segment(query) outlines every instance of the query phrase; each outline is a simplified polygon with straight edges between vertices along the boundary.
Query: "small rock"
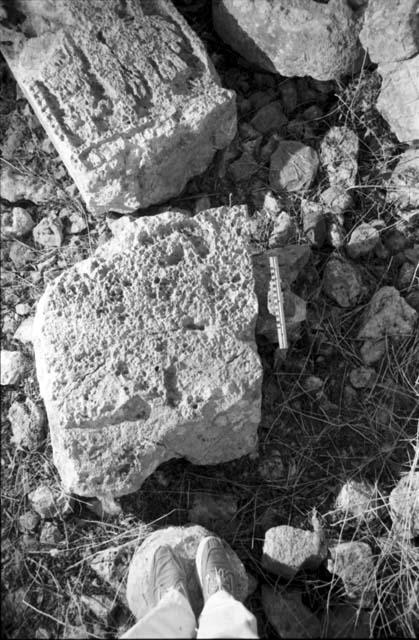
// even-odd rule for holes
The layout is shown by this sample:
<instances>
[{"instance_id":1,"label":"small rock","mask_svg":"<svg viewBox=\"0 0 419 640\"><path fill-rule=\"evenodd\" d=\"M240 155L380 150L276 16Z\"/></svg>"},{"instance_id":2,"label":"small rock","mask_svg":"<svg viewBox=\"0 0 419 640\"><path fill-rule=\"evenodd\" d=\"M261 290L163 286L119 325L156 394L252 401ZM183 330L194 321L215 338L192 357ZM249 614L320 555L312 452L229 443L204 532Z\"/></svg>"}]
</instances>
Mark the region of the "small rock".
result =
<instances>
[{"instance_id":1,"label":"small rock","mask_svg":"<svg viewBox=\"0 0 419 640\"><path fill-rule=\"evenodd\" d=\"M189 522L203 526L219 533L232 522L237 511L237 498L232 495L212 495L207 493L199 492L194 494L192 507L188 512Z\"/></svg>"},{"instance_id":2,"label":"small rock","mask_svg":"<svg viewBox=\"0 0 419 640\"><path fill-rule=\"evenodd\" d=\"M362 223L353 231L346 247L347 254L353 259L356 259L369 253L374 249L379 239L379 234L378 230L369 224L365 223Z\"/></svg>"},{"instance_id":3,"label":"small rock","mask_svg":"<svg viewBox=\"0 0 419 640\"><path fill-rule=\"evenodd\" d=\"M23 269L26 265L35 263L36 255L34 251L28 246L18 241L14 241L11 245L9 251L9 257L16 269L19 270Z\"/></svg>"},{"instance_id":4,"label":"small rock","mask_svg":"<svg viewBox=\"0 0 419 640\"><path fill-rule=\"evenodd\" d=\"M8 166L2 168L1 185L1 197L11 202L17 202L21 200L26 200L31 201L36 204L42 204L49 201L57 199L57 189L52 182L45 182L41 179L28 173L24 174Z\"/></svg>"},{"instance_id":5,"label":"small rock","mask_svg":"<svg viewBox=\"0 0 419 640\"><path fill-rule=\"evenodd\" d=\"M372 637L371 629L372 625L371 614L364 610L360 610L356 607L344 604L329 609L324 614L322 620L322 633L321 637L326 638L340 638L363 639Z\"/></svg>"},{"instance_id":6,"label":"small rock","mask_svg":"<svg viewBox=\"0 0 419 640\"><path fill-rule=\"evenodd\" d=\"M251 124L256 130L264 135L276 130L280 130L283 126L287 124L287 118L284 114L281 103L278 101L274 101L260 108L256 114L251 120Z\"/></svg>"},{"instance_id":7,"label":"small rock","mask_svg":"<svg viewBox=\"0 0 419 640\"><path fill-rule=\"evenodd\" d=\"M321 637L321 627L318 618L302 602L301 593L298 591L288 591L281 587L274 589L263 584L261 597L263 608L268 619L275 629L281 638L317 638Z\"/></svg>"},{"instance_id":8,"label":"small rock","mask_svg":"<svg viewBox=\"0 0 419 640\"><path fill-rule=\"evenodd\" d=\"M66 231L71 234L77 234L83 232L88 227L87 222L85 216L71 209L64 210L62 217L60 214L60 218L63 217L66 222Z\"/></svg>"},{"instance_id":9,"label":"small rock","mask_svg":"<svg viewBox=\"0 0 419 640\"><path fill-rule=\"evenodd\" d=\"M342 259L336 257L329 260L325 267L323 279L323 291L340 306L346 308L355 306L360 300L364 292L361 276L356 266Z\"/></svg>"},{"instance_id":10,"label":"small rock","mask_svg":"<svg viewBox=\"0 0 419 640\"><path fill-rule=\"evenodd\" d=\"M35 530L40 521L40 516L32 511L27 511L19 517L19 528L22 532L27 533L31 532Z\"/></svg>"},{"instance_id":11,"label":"small rock","mask_svg":"<svg viewBox=\"0 0 419 640\"><path fill-rule=\"evenodd\" d=\"M195 208L194 206L195 213L198 213L202 211L207 211L205 210L211 209L211 202L209 197L208 196L204 196L199 198L198 198L196 202L195 203Z\"/></svg>"},{"instance_id":12,"label":"small rock","mask_svg":"<svg viewBox=\"0 0 419 640\"><path fill-rule=\"evenodd\" d=\"M350 192L339 186L331 186L323 191L319 197L327 210L336 215L340 215L352 207L353 203L353 200Z\"/></svg>"},{"instance_id":13,"label":"small rock","mask_svg":"<svg viewBox=\"0 0 419 640\"><path fill-rule=\"evenodd\" d=\"M272 155L278 146L279 142L280 142L281 138L279 134L274 132L274 133L270 135L267 142L262 146L259 157L260 163L264 164L268 163Z\"/></svg>"},{"instance_id":14,"label":"small rock","mask_svg":"<svg viewBox=\"0 0 419 640\"><path fill-rule=\"evenodd\" d=\"M303 199L301 201L301 213L303 229L304 234L312 245L319 248L323 245L326 238L326 221L323 208L320 204Z\"/></svg>"},{"instance_id":15,"label":"small rock","mask_svg":"<svg viewBox=\"0 0 419 640\"><path fill-rule=\"evenodd\" d=\"M397 287L399 290L403 290L411 288L413 286L418 286L419 282L419 271L418 267L413 265L409 262L406 262L401 265L398 275L397 280Z\"/></svg>"},{"instance_id":16,"label":"small rock","mask_svg":"<svg viewBox=\"0 0 419 640\"><path fill-rule=\"evenodd\" d=\"M18 383L26 372L28 366L28 362L25 356L19 351L1 350L0 359L0 375L1 385L13 385Z\"/></svg>"},{"instance_id":17,"label":"small rock","mask_svg":"<svg viewBox=\"0 0 419 640\"><path fill-rule=\"evenodd\" d=\"M418 53L418 44L417 37L418 33L417 20L417 0L392 0L391 4L379 0L369 0L364 16L363 27L359 35L360 41L374 63L394 62L408 59Z\"/></svg>"},{"instance_id":18,"label":"small rock","mask_svg":"<svg viewBox=\"0 0 419 640\"><path fill-rule=\"evenodd\" d=\"M353 516L357 522L373 520L376 516L378 495L377 488L368 482L359 482L352 480L345 483L342 487L335 501L335 508L344 512L345 516Z\"/></svg>"},{"instance_id":19,"label":"small rock","mask_svg":"<svg viewBox=\"0 0 419 640\"><path fill-rule=\"evenodd\" d=\"M295 239L296 231L296 227L294 222L291 217L286 211L282 211L275 219L269 239L269 246L270 248L286 246Z\"/></svg>"},{"instance_id":20,"label":"small rock","mask_svg":"<svg viewBox=\"0 0 419 640\"><path fill-rule=\"evenodd\" d=\"M27 317L21 322L19 326L16 330L12 338L19 341L23 343L31 343L33 338L33 323L34 317Z\"/></svg>"},{"instance_id":21,"label":"small rock","mask_svg":"<svg viewBox=\"0 0 419 640\"><path fill-rule=\"evenodd\" d=\"M260 459L258 466L258 474L267 482L278 482L284 479L285 471L280 451L276 449L271 449L266 456Z\"/></svg>"},{"instance_id":22,"label":"small rock","mask_svg":"<svg viewBox=\"0 0 419 640\"><path fill-rule=\"evenodd\" d=\"M330 186L345 188L354 187L358 168L358 164L357 160L359 147L358 137L352 130L345 126L339 127L334 125L326 134L321 142L320 151L320 158L322 163L325 168L329 178Z\"/></svg>"},{"instance_id":23,"label":"small rock","mask_svg":"<svg viewBox=\"0 0 419 640\"><path fill-rule=\"evenodd\" d=\"M114 601L109 597L103 594L92 596L82 594L80 598L81 603L86 609L90 611L100 620L106 622L109 616L114 605Z\"/></svg>"},{"instance_id":24,"label":"small rock","mask_svg":"<svg viewBox=\"0 0 419 640\"><path fill-rule=\"evenodd\" d=\"M16 305L15 310L18 316L25 316L29 314L30 313L32 308L30 304L26 303L20 303Z\"/></svg>"},{"instance_id":25,"label":"small rock","mask_svg":"<svg viewBox=\"0 0 419 640\"><path fill-rule=\"evenodd\" d=\"M91 568L99 577L116 590L120 589L120 585L126 575L128 562L125 554L122 552L120 547L109 547L95 554L89 562Z\"/></svg>"},{"instance_id":26,"label":"small rock","mask_svg":"<svg viewBox=\"0 0 419 640\"><path fill-rule=\"evenodd\" d=\"M249 180L259 169L259 165L254 158L252 154L248 152L244 152L239 158L230 165L229 169L233 178L235 182L240 182Z\"/></svg>"},{"instance_id":27,"label":"small rock","mask_svg":"<svg viewBox=\"0 0 419 640\"><path fill-rule=\"evenodd\" d=\"M35 450L41 445L45 437L45 428L46 418L44 410L33 402L29 397L24 402L14 401L9 410L8 414L8 418L11 424L13 435L12 441L19 447L25 448L29 450Z\"/></svg>"},{"instance_id":28,"label":"small rock","mask_svg":"<svg viewBox=\"0 0 419 640\"><path fill-rule=\"evenodd\" d=\"M37 513L43 518L51 518L61 514L64 515L71 510L71 499L66 494L51 490L47 485L41 485L29 494L28 498L32 508Z\"/></svg>"},{"instance_id":29,"label":"small rock","mask_svg":"<svg viewBox=\"0 0 419 640\"><path fill-rule=\"evenodd\" d=\"M419 84L416 80L419 76L419 54L407 60L379 65L378 71L382 77L381 91L376 103L376 108L388 123L400 142L409 143L415 143L419 138ZM414 193L418 191L416 186Z\"/></svg>"},{"instance_id":30,"label":"small rock","mask_svg":"<svg viewBox=\"0 0 419 640\"><path fill-rule=\"evenodd\" d=\"M36 226L33 230L33 238L36 243L44 247L53 248L61 246L63 239L63 226L61 220L57 217L44 217Z\"/></svg>"},{"instance_id":31,"label":"small rock","mask_svg":"<svg viewBox=\"0 0 419 640\"><path fill-rule=\"evenodd\" d=\"M30 214L27 210L20 207L14 207L11 212L2 214L1 223L1 233L2 237L10 237L10 236L19 238L22 237L30 232L34 226L34 223Z\"/></svg>"},{"instance_id":32,"label":"small rock","mask_svg":"<svg viewBox=\"0 0 419 640\"><path fill-rule=\"evenodd\" d=\"M273 195L271 191L267 191L264 196L263 207L263 211L268 215L271 220L276 220L276 218L280 212L282 207L282 200L274 195Z\"/></svg>"},{"instance_id":33,"label":"small rock","mask_svg":"<svg viewBox=\"0 0 419 640\"><path fill-rule=\"evenodd\" d=\"M310 147L299 142L291 140L285 140L280 142L276 150L271 157L269 176L270 185L273 189L278 190L285 189L289 191L298 191L306 189L311 185L317 173L319 162L316 151Z\"/></svg>"},{"instance_id":34,"label":"small rock","mask_svg":"<svg viewBox=\"0 0 419 640\"><path fill-rule=\"evenodd\" d=\"M361 349L361 354L366 365L371 364L380 359L385 349L385 339L391 337L394 341L412 334L418 317L417 312L401 297L399 291L393 287L386 286L378 290L373 296L366 310L361 328L358 333L357 338L365 341Z\"/></svg>"},{"instance_id":35,"label":"small rock","mask_svg":"<svg viewBox=\"0 0 419 640\"><path fill-rule=\"evenodd\" d=\"M279 91L282 105L286 113L289 114L293 112L297 107L298 95L296 84L293 79L284 79L279 86Z\"/></svg>"},{"instance_id":36,"label":"small rock","mask_svg":"<svg viewBox=\"0 0 419 640\"><path fill-rule=\"evenodd\" d=\"M291 580L299 570L306 569L317 569L326 558L327 554L327 548L324 537L321 531L317 531L311 532L285 525L281 525L270 529L265 533L265 537L263 549L262 566L266 569L277 575Z\"/></svg>"},{"instance_id":37,"label":"small rock","mask_svg":"<svg viewBox=\"0 0 419 640\"><path fill-rule=\"evenodd\" d=\"M419 149L412 148L402 153L397 164L392 173L387 186L387 195L388 199L402 209L414 209L419 208Z\"/></svg>"},{"instance_id":38,"label":"small rock","mask_svg":"<svg viewBox=\"0 0 419 640\"><path fill-rule=\"evenodd\" d=\"M374 369L369 367L365 367L361 366L356 368L351 371L349 375L350 381L353 387L357 389L364 388L372 386L376 378L376 373Z\"/></svg>"},{"instance_id":39,"label":"small rock","mask_svg":"<svg viewBox=\"0 0 419 640\"><path fill-rule=\"evenodd\" d=\"M273 91L257 91L252 93L250 97L251 108L256 111L267 105L273 101L275 95Z\"/></svg>"},{"instance_id":40,"label":"small rock","mask_svg":"<svg viewBox=\"0 0 419 640\"><path fill-rule=\"evenodd\" d=\"M316 376L311 375L313 376L308 376L304 381L302 386L305 391L309 393L314 393L318 391L322 390L324 383L322 379Z\"/></svg>"},{"instance_id":41,"label":"small rock","mask_svg":"<svg viewBox=\"0 0 419 640\"><path fill-rule=\"evenodd\" d=\"M345 233L344 229L342 225L339 221L335 220L336 221L330 221L327 232L328 239L330 244L334 247L338 249L344 245L345 237Z\"/></svg>"},{"instance_id":42,"label":"small rock","mask_svg":"<svg viewBox=\"0 0 419 640\"><path fill-rule=\"evenodd\" d=\"M56 525L51 522L45 522L42 527L40 535L40 544L47 546L54 546L58 544L63 540L63 536Z\"/></svg>"},{"instance_id":43,"label":"small rock","mask_svg":"<svg viewBox=\"0 0 419 640\"><path fill-rule=\"evenodd\" d=\"M331 558L327 561L327 568L329 572L340 577L344 585L346 594L349 600L364 607L369 607L373 604L374 594L373 583L374 563L370 546L363 542L343 542L329 548Z\"/></svg>"},{"instance_id":44,"label":"small rock","mask_svg":"<svg viewBox=\"0 0 419 640\"><path fill-rule=\"evenodd\" d=\"M407 295L405 299L408 304L419 314L419 289L416 289Z\"/></svg>"},{"instance_id":45,"label":"small rock","mask_svg":"<svg viewBox=\"0 0 419 640\"><path fill-rule=\"evenodd\" d=\"M401 478L390 494L389 499L389 503L393 522L393 526L399 533L404 532L409 538L419 535L419 471L412 471Z\"/></svg>"},{"instance_id":46,"label":"small rock","mask_svg":"<svg viewBox=\"0 0 419 640\"><path fill-rule=\"evenodd\" d=\"M394 229L390 232L384 235L384 244L391 254L396 254L404 250L408 241L404 233L396 229Z\"/></svg>"}]
</instances>

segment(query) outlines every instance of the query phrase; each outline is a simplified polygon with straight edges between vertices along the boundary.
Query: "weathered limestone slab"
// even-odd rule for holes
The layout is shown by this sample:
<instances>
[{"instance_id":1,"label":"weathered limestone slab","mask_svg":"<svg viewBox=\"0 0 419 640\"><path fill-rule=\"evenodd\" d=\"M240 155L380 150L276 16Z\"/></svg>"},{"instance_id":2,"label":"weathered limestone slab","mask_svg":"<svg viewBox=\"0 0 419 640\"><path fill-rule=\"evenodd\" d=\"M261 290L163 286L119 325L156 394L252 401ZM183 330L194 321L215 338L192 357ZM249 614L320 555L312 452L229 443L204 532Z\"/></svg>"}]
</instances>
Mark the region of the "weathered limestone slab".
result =
<instances>
[{"instance_id":1,"label":"weathered limestone slab","mask_svg":"<svg viewBox=\"0 0 419 640\"><path fill-rule=\"evenodd\" d=\"M52 3L48 0L16 0L15 7L27 17L21 32L3 29L1 48L21 88L58 151L90 210L97 213L110 210L126 213L172 197L181 191L189 178L205 170L217 149L225 147L236 133L236 115L234 93L221 88L218 77L202 43L169 0L62 0Z\"/></svg>"},{"instance_id":2,"label":"weathered limestone slab","mask_svg":"<svg viewBox=\"0 0 419 640\"><path fill-rule=\"evenodd\" d=\"M154 553L159 546L170 545L186 571L190 602L196 616L200 614L203 606L202 593L198 580L195 562L197 549L201 540L211 534L206 528L196 525L183 527L168 527L154 532L146 538L137 550L131 562L127 582L127 598L130 609L137 619L141 618L156 604L155 595L151 590L152 582L149 577ZM244 566L236 554L227 543L224 543L225 549L234 570L236 587L235 598L243 602L249 593L249 581Z\"/></svg>"},{"instance_id":3,"label":"weathered limestone slab","mask_svg":"<svg viewBox=\"0 0 419 640\"><path fill-rule=\"evenodd\" d=\"M92 257L75 265L48 286L38 305L34 322L34 344L37 374L48 416L55 461L65 488L80 495L117 496L136 490L161 462L182 456L197 464L216 464L254 451L257 443L256 433L260 415L262 369L254 341L254 329L258 310L251 260L247 248L249 225L246 206L208 210L190 218L174 211L134 220L122 217L113 228L116 237L98 249Z\"/></svg>"},{"instance_id":4,"label":"weathered limestone slab","mask_svg":"<svg viewBox=\"0 0 419 640\"><path fill-rule=\"evenodd\" d=\"M418 0L369 0L364 16L364 24L359 36L364 47L368 52L372 61L376 63L384 63L405 60L418 53L419 29Z\"/></svg>"},{"instance_id":5,"label":"weathered limestone slab","mask_svg":"<svg viewBox=\"0 0 419 640\"><path fill-rule=\"evenodd\" d=\"M351 72L356 68L362 56L362 49L358 37L361 26L361 22L355 12L344 2L334 0L324 4L309 0L213 0L213 18L215 29L224 41L249 61L271 72L276 72L288 77L299 76L310 76L319 80L334 79Z\"/></svg>"},{"instance_id":6,"label":"weathered limestone slab","mask_svg":"<svg viewBox=\"0 0 419 640\"><path fill-rule=\"evenodd\" d=\"M419 54L410 59L400 62L382 64L377 68L382 77L382 85L380 94L377 101L377 109L386 120L400 142L412 143L419 140Z\"/></svg>"}]
</instances>

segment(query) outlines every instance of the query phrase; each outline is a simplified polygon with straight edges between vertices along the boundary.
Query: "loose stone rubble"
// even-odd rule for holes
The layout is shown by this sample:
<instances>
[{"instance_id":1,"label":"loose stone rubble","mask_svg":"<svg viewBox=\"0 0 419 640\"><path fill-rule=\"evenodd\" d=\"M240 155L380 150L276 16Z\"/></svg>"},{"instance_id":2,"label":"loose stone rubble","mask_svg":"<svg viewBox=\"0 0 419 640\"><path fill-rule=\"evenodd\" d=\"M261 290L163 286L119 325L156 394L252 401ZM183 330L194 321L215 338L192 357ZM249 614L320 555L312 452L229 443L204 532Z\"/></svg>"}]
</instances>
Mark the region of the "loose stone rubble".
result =
<instances>
[{"instance_id":1,"label":"loose stone rubble","mask_svg":"<svg viewBox=\"0 0 419 640\"><path fill-rule=\"evenodd\" d=\"M389 501L393 522L393 526L399 533L411 538L415 536L419 535L419 471L412 471L401 478L390 494Z\"/></svg>"},{"instance_id":2,"label":"loose stone rubble","mask_svg":"<svg viewBox=\"0 0 419 640\"><path fill-rule=\"evenodd\" d=\"M419 22L417 15L417 0L392 0L392 2L386 2L382 0L369 0L363 19L363 26L359 36L362 44L367 51L372 61L379 64L406 60L418 53Z\"/></svg>"},{"instance_id":3,"label":"loose stone rubble","mask_svg":"<svg viewBox=\"0 0 419 640\"><path fill-rule=\"evenodd\" d=\"M137 619L143 617L150 609L155 601L155 595L152 591L153 583L149 576L154 552L161 545L170 545L185 569L191 606L196 616L201 612L203 604L202 599L202 594L198 581L195 562L196 552L200 541L211 533L206 529L197 525L183 527L168 527L156 531L147 537L135 553L130 565L127 584L127 597L129 608ZM236 579L236 590L233 595L240 601L244 601L248 593L248 578L244 567L236 554L225 542L225 549L232 565Z\"/></svg>"},{"instance_id":4,"label":"loose stone rubble","mask_svg":"<svg viewBox=\"0 0 419 640\"><path fill-rule=\"evenodd\" d=\"M21 379L27 368L28 364L27 360L21 352L8 350L1 350L1 363L0 367L1 385L13 385L18 383Z\"/></svg>"},{"instance_id":5,"label":"loose stone rubble","mask_svg":"<svg viewBox=\"0 0 419 640\"><path fill-rule=\"evenodd\" d=\"M316 569L326 559L327 553L327 547L323 533L320 531L311 532L285 525L268 529L265 535L262 560L262 564L264 568L280 576L291 580L300 569Z\"/></svg>"},{"instance_id":6,"label":"loose stone rubble","mask_svg":"<svg viewBox=\"0 0 419 640\"><path fill-rule=\"evenodd\" d=\"M314 179L318 170L319 162L316 151L310 147L297 141L289 140L283 140L279 144L276 150L271 157L269 175L269 180L271 188L278 190L284 189L292 192L306 189L310 186Z\"/></svg>"},{"instance_id":7,"label":"loose stone rubble","mask_svg":"<svg viewBox=\"0 0 419 640\"><path fill-rule=\"evenodd\" d=\"M11 406L8 413L8 418L11 424L13 435L13 441L17 446L26 448L30 450L36 449L42 442L45 437L44 429L46 420L44 411L29 398L24 402L15 401Z\"/></svg>"},{"instance_id":8,"label":"loose stone rubble","mask_svg":"<svg viewBox=\"0 0 419 640\"><path fill-rule=\"evenodd\" d=\"M372 553L370 546L363 542L352 541L354 542L341 542L329 548L330 558L327 563L327 567L330 573L338 575L343 582L348 599L354 603L359 604L363 607L371 607L374 596L374 584L372 578L374 569L374 565Z\"/></svg>"},{"instance_id":9,"label":"loose stone rubble","mask_svg":"<svg viewBox=\"0 0 419 640\"><path fill-rule=\"evenodd\" d=\"M126 213L179 194L189 178L202 172L208 165L217 149L225 147L235 135L236 119L234 94L220 87L218 77L202 43L169 0L152 0L146 4L130 3L120 10L114 0L65 0L52 6L48 1L17 0L15 8L26 16L22 31L4 30L1 49L21 88L58 151L90 210L95 213L111 210ZM17 196L9 190L3 197L10 199Z\"/></svg>"},{"instance_id":10,"label":"loose stone rubble","mask_svg":"<svg viewBox=\"0 0 419 640\"><path fill-rule=\"evenodd\" d=\"M388 183L387 193L388 199L402 209L419 208L419 149L412 148L402 153L392 173Z\"/></svg>"},{"instance_id":11,"label":"loose stone rubble","mask_svg":"<svg viewBox=\"0 0 419 640\"><path fill-rule=\"evenodd\" d=\"M378 500L377 488L371 484L366 482L359 482L352 480L345 483L340 490L335 502L335 508L339 511L343 512L345 516L358 522L373 520L377 514L377 498Z\"/></svg>"},{"instance_id":12,"label":"loose stone rubble","mask_svg":"<svg viewBox=\"0 0 419 640\"><path fill-rule=\"evenodd\" d=\"M361 349L361 354L366 365L372 364L381 358L385 351L386 345L386 337L395 340L412 335L418 316L417 312L402 298L399 291L395 287L386 286L379 289L372 297L366 310L363 322L357 337L365 341Z\"/></svg>"},{"instance_id":13,"label":"loose stone rubble","mask_svg":"<svg viewBox=\"0 0 419 640\"><path fill-rule=\"evenodd\" d=\"M345 126L334 126L326 133L321 143L320 150L320 156L321 162L326 170L329 180L330 186L345 189L355 185L358 168L358 164L357 160L359 148L359 141L357 135L349 128Z\"/></svg>"},{"instance_id":14,"label":"loose stone rubble","mask_svg":"<svg viewBox=\"0 0 419 640\"><path fill-rule=\"evenodd\" d=\"M257 306L251 260L248 251L248 220L246 207L223 208L204 211L191 219L175 211L133 220L122 218L113 227L115 238L98 248L93 257L77 264L48 286L38 305L34 325L34 346L38 380L48 416L55 462L66 490L88 496L118 496L136 490L160 463L174 457L184 457L197 464L215 464L255 451L260 413L262 370L254 341Z\"/></svg>"},{"instance_id":15,"label":"loose stone rubble","mask_svg":"<svg viewBox=\"0 0 419 640\"><path fill-rule=\"evenodd\" d=\"M400 142L413 143L419 141L419 54L408 60L383 64L378 67L378 71L382 77L382 85L380 94L377 101L376 108L386 120Z\"/></svg>"},{"instance_id":16,"label":"loose stone rubble","mask_svg":"<svg viewBox=\"0 0 419 640\"><path fill-rule=\"evenodd\" d=\"M360 302L365 291L359 271L355 265L338 257L332 257L327 263L324 270L323 281L323 291L340 306L346 308L350 308Z\"/></svg>"},{"instance_id":17,"label":"loose stone rubble","mask_svg":"<svg viewBox=\"0 0 419 640\"><path fill-rule=\"evenodd\" d=\"M362 223L357 226L351 234L347 245L346 250L350 258L357 259L362 256L368 255L375 247L379 240L379 233L377 229L368 223Z\"/></svg>"},{"instance_id":18,"label":"loose stone rubble","mask_svg":"<svg viewBox=\"0 0 419 640\"><path fill-rule=\"evenodd\" d=\"M294 0L290 3L283 0L255 2L251 0L213 0L213 15L214 27L222 39L246 59L268 71L290 77L297 76L310 76L319 80L336 79L355 70L359 63L362 53L362 49L358 39L361 24L356 15L345 2L337 2L322 4L306 0Z\"/></svg>"}]
</instances>

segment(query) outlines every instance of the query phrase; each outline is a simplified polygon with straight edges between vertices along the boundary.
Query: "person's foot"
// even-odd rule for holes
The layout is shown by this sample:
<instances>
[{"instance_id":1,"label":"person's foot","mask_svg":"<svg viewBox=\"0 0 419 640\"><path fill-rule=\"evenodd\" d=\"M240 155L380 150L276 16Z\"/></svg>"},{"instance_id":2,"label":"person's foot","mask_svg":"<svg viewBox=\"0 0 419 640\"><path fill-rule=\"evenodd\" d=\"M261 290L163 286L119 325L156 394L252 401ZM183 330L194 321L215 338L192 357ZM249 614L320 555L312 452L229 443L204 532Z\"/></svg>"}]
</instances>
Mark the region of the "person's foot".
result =
<instances>
[{"instance_id":1,"label":"person's foot","mask_svg":"<svg viewBox=\"0 0 419 640\"><path fill-rule=\"evenodd\" d=\"M185 569L169 545L164 545L157 548L154 554L150 574L153 595L156 603L164 596L167 591L173 588L179 590L188 600L187 579Z\"/></svg>"},{"instance_id":2,"label":"person's foot","mask_svg":"<svg viewBox=\"0 0 419 640\"><path fill-rule=\"evenodd\" d=\"M224 590L234 596L235 592L235 579L233 567L227 555L221 540L214 536L210 536L201 540L197 550L196 561L197 571L205 603L209 597L218 591Z\"/></svg>"}]
</instances>

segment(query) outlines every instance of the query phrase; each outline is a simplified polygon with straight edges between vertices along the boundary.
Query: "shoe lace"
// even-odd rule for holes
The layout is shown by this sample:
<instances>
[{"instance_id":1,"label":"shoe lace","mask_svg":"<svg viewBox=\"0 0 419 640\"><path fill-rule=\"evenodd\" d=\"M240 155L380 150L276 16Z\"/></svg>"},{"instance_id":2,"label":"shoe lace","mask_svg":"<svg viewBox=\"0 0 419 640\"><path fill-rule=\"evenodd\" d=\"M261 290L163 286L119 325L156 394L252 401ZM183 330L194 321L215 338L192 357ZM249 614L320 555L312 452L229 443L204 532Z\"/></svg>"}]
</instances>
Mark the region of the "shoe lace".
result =
<instances>
[{"instance_id":1,"label":"shoe lace","mask_svg":"<svg viewBox=\"0 0 419 640\"><path fill-rule=\"evenodd\" d=\"M215 593L220 590L227 590L232 596L234 593L234 580L232 572L221 568L212 570L207 576L207 584L206 584L208 595L211 595Z\"/></svg>"}]
</instances>

